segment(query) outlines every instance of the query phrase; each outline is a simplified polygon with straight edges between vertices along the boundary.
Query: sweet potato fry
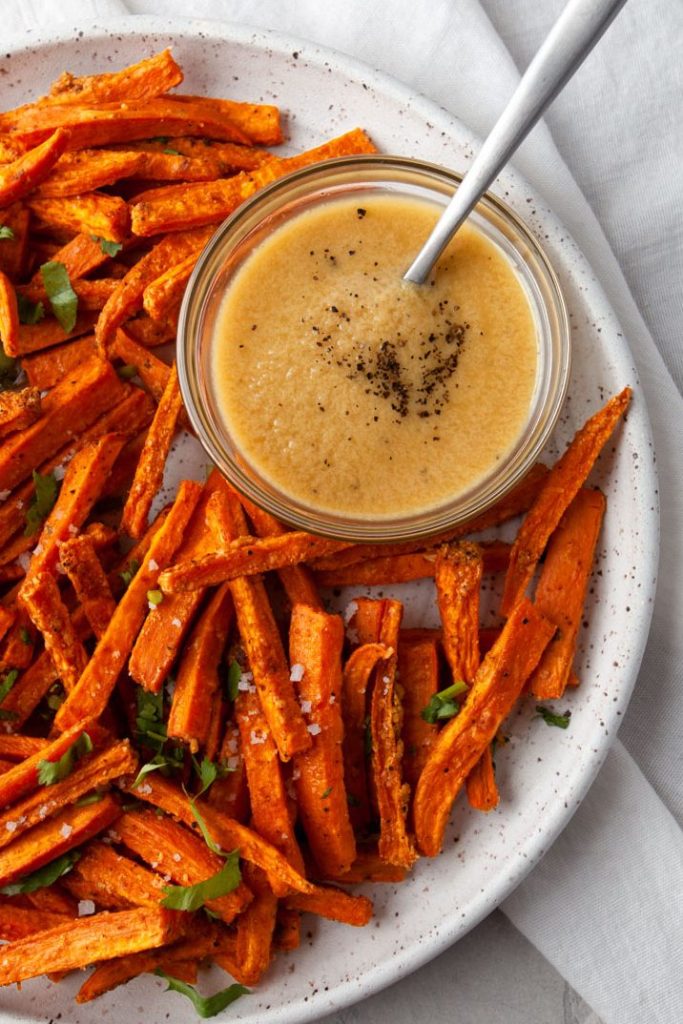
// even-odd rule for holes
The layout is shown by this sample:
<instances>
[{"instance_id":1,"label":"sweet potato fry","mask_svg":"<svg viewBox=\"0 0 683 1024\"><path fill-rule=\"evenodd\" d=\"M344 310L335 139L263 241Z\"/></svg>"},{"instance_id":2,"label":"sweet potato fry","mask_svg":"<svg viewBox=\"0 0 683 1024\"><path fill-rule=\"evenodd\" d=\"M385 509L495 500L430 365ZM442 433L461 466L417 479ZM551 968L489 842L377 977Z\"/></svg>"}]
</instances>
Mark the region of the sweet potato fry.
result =
<instances>
[{"instance_id":1,"label":"sweet potato fry","mask_svg":"<svg viewBox=\"0 0 683 1024\"><path fill-rule=\"evenodd\" d=\"M601 491L584 489L578 492L550 540L535 595L535 605L541 613L558 627L530 681L531 692L539 699L560 698L563 694L571 671L594 552L607 503Z\"/></svg>"},{"instance_id":2,"label":"sweet potato fry","mask_svg":"<svg viewBox=\"0 0 683 1024\"><path fill-rule=\"evenodd\" d=\"M192 104L200 103L207 108L228 117L246 133L254 144L263 145L277 145L283 141L279 109L272 105L247 103L227 99L179 94L175 93L169 98L174 102Z\"/></svg>"},{"instance_id":3,"label":"sweet potato fry","mask_svg":"<svg viewBox=\"0 0 683 1024\"><path fill-rule=\"evenodd\" d=\"M73 848L82 844L113 823L120 814L120 806L112 796L106 794L99 802L79 807L71 807L61 810L58 815L35 826L15 840L0 852L0 885L6 885L25 875L33 872Z\"/></svg>"},{"instance_id":4,"label":"sweet potato fry","mask_svg":"<svg viewBox=\"0 0 683 1024\"><path fill-rule=\"evenodd\" d=\"M370 724L372 741L372 776L376 792L380 822L379 853L381 858L394 865L410 867L417 856L406 830L406 820L409 790L402 780L403 745L400 738L402 723L401 707L396 688L397 652L403 605L396 601L386 600L383 604L379 641L394 651L380 668L375 669L371 700Z\"/></svg>"},{"instance_id":5,"label":"sweet potato fry","mask_svg":"<svg viewBox=\"0 0 683 1024\"><path fill-rule=\"evenodd\" d=\"M148 606L147 592L155 588L160 570L172 557L201 493L201 486L191 481L184 481L181 485L170 513L152 541L144 562L130 583L82 676L56 714L55 727L63 729L84 718L99 716L104 709L131 650Z\"/></svg>"},{"instance_id":6,"label":"sweet potato fry","mask_svg":"<svg viewBox=\"0 0 683 1024\"><path fill-rule=\"evenodd\" d=\"M64 885L72 895L79 899L92 899L99 907L116 910L137 906L146 907L157 907L164 896L164 882L162 876L114 850L111 845L96 841L88 845L81 857L64 881Z\"/></svg>"},{"instance_id":7,"label":"sweet potato fry","mask_svg":"<svg viewBox=\"0 0 683 1024\"><path fill-rule=\"evenodd\" d=\"M101 350L106 353L113 340L117 328L142 308L143 297L146 286L167 270L193 253L199 253L210 237L211 232L204 228L196 231L187 231L180 235L174 235L163 239L148 253L139 260L122 280L117 290L108 301L101 313L97 323L96 336Z\"/></svg>"},{"instance_id":8,"label":"sweet potato fry","mask_svg":"<svg viewBox=\"0 0 683 1024\"><path fill-rule=\"evenodd\" d=\"M232 579L230 586L234 602L240 636L254 677L263 710L282 760L287 761L296 753L309 748L312 742L295 695L289 669L268 597L262 580L253 577ZM236 498L229 493L226 497L218 496L225 523L215 522L219 545L224 545L246 531L246 522L241 508Z\"/></svg>"},{"instance_id":9,"label":"sweet potato fry","mask_svg":"<svg viewBox=\"0 0 683 1024\"><path fill-rule=\"evenodd\" d=\"M158 692L177 655L193 617L205 594L204 589L181 594L168 595L145 620L132 652L128 670L134 680L150 691ZM228 484L215 469L209 476L181 546L177 554L177 558L190 558L207 550L213 542L206 523L206 506L211 495L217 491L229 492Z\"/></svg>"},{"instance_id":10,"label":"sweet potato fry","mask_svg":"<svg viewBox=\"0 0 683 1024\"><path fill-rule=\"evenodd\" d=\"M90 736L92 729L92 724L85 721L67 730L56 738L29 755L12 769L0 776L0 807L4 808L15 802L39 785L38 772L39 761L46 760L52 762L59 760L69 748L86 730Z\"/></svg>"},{"instance_id":11,"label":"sweet potato fry","mask_svg":"<svg viewBox=\"0 0 683 1024\"><path fill-rule=\"evenodd\" d=\"M226 724L218 760L231 768L225 777L217 779L209 790L208 801L215 808L240 823L246 823L250 812L250 802L246 778L246 771L241 749L239 729L233 720L229 720Z\"/></svg>"},{"instance_id":12,"label":"sweet potato fry","mask_svg":"<svg viewBox=\"0 0 683 1024\"><path fill-rule=\"evenodd\" d=\"M11 716L11 726L15 729L21 729L50 688L59 678L51 658L44 650L29 667L24 671L2 703L3 710ZM6 737L11 740L20 737Z\"/></svg>"},{"instance_id":13,"label":"sweet potato fry","mask_svg":"<svg viewBox=\"0 0 683 1024\"><path fill-rule=\"evenodd\" d=\"M443 546L438 554L435 574L438 604L442 626L442 644L452 675L452 681L463 681L471 683L478 669L480 660L478 643L479 623L479 599L483 569L483 559L478 545L468 542Z\"/></svg>"},{"instance_id":14,"label":"sweet potato fry","mask_svg":"<svg viewBox=\"0 0 683 1024\"><path fill-rule=\"evenodd\" d=\"M3 243L0 247L0 272L5 273L13 282L23 275L27 263L29 232L30 212L22 203L15 203L0 212L0 224L12 231L12 237L3 239Z\"/></svg>"},{"instance_id":15,"label":"sweet potato fry","mask_svg":"<svg viewBox=\"0 0 683 1024\"><path fill-rule=\"evenodd\" d=\"M4 273L0 272L0 339L5 355L12 357L18 355L19 341L19 318L16 294L10 280Z\"/></svg>"},{"instance_id":16,"label":"sweet potato fry","mask_svg":"<svg viewBox=\"0 0 683 1024\"><path fill-rule=\"evenodd\" d=\"M114 913L102 913L74 920L5 946L0 964L0 984L4 985L22 981L49 972L62 972L84 967L94 962L165 945L181 936L188 923L182 919L187 916L160 908L142 908Z\"/></svg>"},{"instance_id":17,"label":"sweet potato fry","mask_svg":"<svg viewBox=\"0 0 683 1024\"><path fill-rule=\"evenodd\" d=\"M239 849L240 857L261 868L267 876L269 884L276 896L284 896L293 890L309 893L315 891L315 886L294 869L280 852L257 833L246 827L202 799L197 799L195 803L213 840L224 850ZM146 777L144 788L127 789L132 795L162 809L191 828L196 822L189 800L177 786L155 773ZM0 775L0 785L4 779Z\"/></svg>"},{"instance_id":18,"label":"sweet potato fry","mask_svg":"<svg viewBox=\"0 0 683 1024\"><path fill-rule=\"evenodd\" d=\"M41 787L0 815L0 850L14 841L25 831L53 816L89 792L103 787L118 777L134 773L137 766L137 758L126 739L82 759L66 778L48 787ZM7 822L13 822L15 827L9 830Z\"/></svg>"},{"instance_id":19,"label":"sweet potato fry","mask_svg":"<svg viewBox=\"0 0 683 1024\"><path fill-rule=\"evenodd\" d=\"M74 326L70 332L65 332L58 320L47 318L36 324L20 325L13 355L18 356L23 356L48 349L91 332L95 324L96 316L95 312L89 311L81 311L78 315Z\"/></svg>"},{"instance_id":20,"label":"sweet potato fry","mask_svg":"<svg viewBox=\"0 0 683 1024\"><path fill-rule=\"evenodd\" d=\"M477 810L488 812L494 809L498 804L500 799L495 776L495 770L491 745L489 744L478 761L467 776L466 783L467 798L470 806Z\"/></svg>"},{"instance_id":21,"label":"sweet potato fry","mask_svg":"<svg viewBox=\"0 0 683 1024\"><path fill-rule=\"evenodd\" d=\"M197 256L193 254L175 266L170 268L158 278L150 283L145 289L143 296L143 307L149 316L157 320L162 320L172 312L182 299L187 284L197 262Z\"/></svg>"},{"instance_id":22,"label":"sweet potato fry","mask_svg":"<svg viewBox=\"0 0 683 1024\"><path fill-rule=\"evenodd\" d=\"M162 484L164 468L177 426L178 420L182 407L182 398L178 381L177 368L173 363L167 384L149 428L127 501L124 507L120 529L134 539L139 539L145 530L150 509L155 496Z\"/></svg>"},{"instance_id":23,"label":"sweet potato fry","mask_svg":"<svg viewBox=\"0 0 683 1024\"><path fill-rule=\"evenodd\" d=\"M130 215L128 204L120 197L94 191L73 196L53 198L28 198L27 204L40 227L67 231L73 233L90 233L114 242L124 242L130 230Z\"/></svg>"},{"instance_id":24,"label":"sweet potato fry","mask_svg":"<svg viewBox=\"0 0 683 1024\"><path fill-rule=\"evenodd\" d=\"M194 165L201 164L212 168L210 179L228 176L242 170L252 170L277 158L266 150L225 142L178 137L174 140L172 148ZM163 151L167 143L153 140L138 141L128 145L133 148L143 151L149 161L143 176L158 180L167 180L168 175L166 169L169 165L165 163L161 165L163 173L158 173L159 166L156 162L156 158L163 157L165 162L170 158ZM190 181L194 180L191 169L189 174L177 174L180 180Z\"/></svg>"},{"instance_id":25,"label":"sweet potato fry","mask_svg":"<svg viewBox=\"0 0 683 1024\"><path fill-rule=\"evenodd\" d=\"M53 389L43 402L43 414L37 422L4 442L0 451L0 489L10 490L23 481L36 468L73 438L80 431L88 427L101 415L124 397L122 385L111 366L102 360L96 359L85 364Z\"/></svg>"},{"instance_id":26,"label":"sweet potato fry","mask_svg":"<svg viewBox=\"0 0 683 1024\"><path fill-rule=\"evenodd\" d=\"M0 207L8 206L32 192L48 175L67 146L68 133L59 128L41 143L12 162L0 165Z\"/></svg>"},{"instance_id":27,"label":"sweet potato fry","mask_svg":"<svg viewBox=\"0 0 683 1024\"><path fill-rule=\"evenodd\" d=\"M68 610L62 600L56 580L49 572L37 571L25 579L21 592L21 599L32 621L43 637L45 647L67 692L73 689L85 668L89 657L85 648L77 636Z\"/></svg>"},{"instance_id":28,"label":"sweet potato fry","mask_svg":"<svg viewBox=\"0 0 683 1024\"><path fill-rule=\"evenodd\" d=\"M629 405L632 392L628 387L613 398L581 427L570 445L551 471L542 489L524 520L512 547L501 608L503 614L508 614L529 583L549 538L559 523L560 519L588 476L601 450Z\"/></svg>"},{"instance_id":29,"label":"sweet potato fry","mask_svg":"<svg viewBox=\"0 0 683 1024\"><path fill-rule=\"evenodd\" d=\"M159 403L172 373L170 366L148 351L132 337L126 329L117 329L111 348L111 355L121 359L125 364L134 366L143 383L158 404Z\"/></svg>"},{"instance_id":30,"label":"sweet potato fry","mask_svg":"<svg viewBox=\"0 0 683 1024\"><path fill-rule=\"evenodd\" d=\"M65 71L52 85L49 96L39 102L45 104L73 104L81 106L87 104L151 99L165 93L183 81L183 73L169 50L167 49L116 72L77 77Z\"/></svg>"},{"instance_id":31,"label":"sweet potato fry","mask_svg":"<svg viewBox=\"0 0 683 1024\"><path fill-rule=\"evenodd\" d=\"M20 590L19 599L23 601L29 585L38 574L53 572L58 561L61 544L66 540L83 524L101 493L105 481L126 439L125 435L110 433L82 447L70 462L58 497L42 528L39 543L36 547L27 571L26 579Z\"/></svg>"},{"instance_id":32,"label":"sweet potato fry","mask_svg":"<svg viewBox=\"0 0 683 1024\"><path fill-rule=\"evenodd\" d=\"M505 717L509 714L525 682L537 664L555 629L554 625L544 618L527 599L522 599L514 608L498 640L482 663L467 698L458 715L450 720L441 731L424 767L416 789L413 805L416 838L421 853L434 857L440 850L451 806L466 777L489 745Z\"/></svg>"},{"instance_id":33,"label":"sweet potato fry","mask_svg":"<svg viewBox=\"0 0 683 1024\"><path fill-rule=\"evenodd\" d=\"M41 402L39 390L35 387L30 386L14 392L8 391L0 392L0 438L29 426L38 419L41 413Z\"/></svg>"},{"instance_id":34,"label":"sweet potato fry","mask_svg":"<svg viewBox=\"0 0 683 1024\"><path fill-rule=\"evenodd\" d=\"M64 265L71 280L82 278L105 263L109 257L102 249L100 243L92 238L89 234L83 233L77 235L53 254L52 258ZM26 294L33 302L45 297L45 289L41 274L38 269L31 280L31 285L35 290Z\"/></svg>"},{"instance_id":35,"label":"sweet potato fry","mask_svg":"<svg viewBox=\"0 0 683 1024\"><path fill-rule=\"evenodd\" d=\"M40 390L49 390L69 373L93 357L99 355L94 335L90 334L80 338L22 358L22 366L26 373L30 385Z\"/></svg>"},{"instance_id":36,"label":"sweet potato fry","mask_svg":"<svg viewBox=\"0 0 683 1024\"><path fill-rule=\"evenodd\" d=\"M96 552L91 538L84 533L64 541L60 549L60 562L74 589L79 602L95 635L99 639L104 633L115 610L116 606L108 581Z\"/></svg>"},{"instance_id":37,"label":"sweet potato fry","mask_svg":"<svg viewBox=\"0 0 683 1024\"><path fill-rule=\"evenodd\" d=\"M174 315L161 321L154 320L143 314L127 321L123 325L129 337L147 349L157 347L175 339L177 332L178 316Z\"/></svg>"},{"instance_id":38,"label":"sweet potato fry","mask_svg":"<svg viewBox=\"0 0 683 1024\"><path fill-rule=\"evenodd\" d=\"M276 746L261 708L258 696L254 687L238 693L235 705L235 715L240 734L242 753L248 786L253 826L265 839L282 852L292 866L301 874L305 874L304 863L296 837L281 765Z\"/></svg>"},{"instance_id":39,"label":"sweet potato fry","mask_svg":"<svg viewBox=\"0 0 683 1024\"><path fill-rule=\"evenodd\" d=\"M340 156L377 151L363 130L357 129L336 139L291 158L270 161L249 172L243 172L231 178L222 178L215 181L163 187L145 192L136 197L132 207L131 221L133 233L145 237L169 231L185 230L202 225L217 224L231 214L238 205L264 186L296 169Z\"/></svg>"},{"instance_id":40,"label":"sweet potato fry","mask_svg":"<svg viewBox=\"0 0 683 1024\"><path fill-rule=\"evenodd\" d=\"M437 645L434 640L428 639L406 642L401 637L398 647L398 673L403 693L403 719L402 738L404 750L403 759L403 776L413 790L438 733L437 726L424 720L421 714L439 688L439 677Z\"/></svg>"},{"instance_id":41,"label":"sweet potato fry","mask_svg":"<svg viewBox=\"0 0 683 1024\"><path fill-rule=\"evenodd\" d=\"M23 669L28 667L32 661L34 644L36 637L34 628L25 610L21 606L17 606L15 619L3 643L0 658L0 671L11 669Z\"/></svg>"},{"instance_id":42,"label":"sweet potato fry","mask_svg":"<svg viewBox=\"0 0 683 1024\"><path fill-rule=\"evenodd\" d=\"M49 740L37 737L0 732L0 756L10 761L21 761L45 749L49 744Z\"/></svg>"},{"instance_id":43,"label":"sweet potato fry","mask_svg":"<svg viewBox=\"0 0 683 1024\"><path fill-rule=\"evenodd\" d=\"M501 524L528 510L540 491L549 472L546 466L537 462L522 481L489 509L479 515L449 530L429 538L429 546L432 547L455 540L464 536L486 530ZM407 554L422 550L427 546L426 540L412 540L393 544L357 544L337 554L316 560L312 567L317 571L337 571L343 568L369 559Z\"/></svg>"},{"instance_id":44,"label":"sweet potato fry","mask_svg":"<svg viewBox=\"0 0 683 1024\"><path fill-rule=\"evenodd\" d=\"M8 903L0 902L0 938L10 942L28 937L40 932L63 924L69 921L69 917L63 914L53 913L30 907L22 907Z\"/></svg>"},{"instance_id":45,"label":"sweet potato fry","mask_svg":"<svg viewBox=\"0 0 683 1024\"><path fill-rule=\"evenodd\" d=\"M367 694L371 677L377 665L392 655L392 649L380 643L363 643L353 651L345 666L342 679L344 731L344 780L349 800L349 814L353 827L359 831L365 831L370 824L371 815L368 791L368 732L369 712Z\"/></svg>"},{"instance_id":46,"label":"sweet potato fry","mask_svg":"<svg viewBox=\"0 0 683 1024\"><path fill-rule=\"evenodd\" d=\"M211 851L203 840L185 827L166 816L159 816L153 810L127 811L117 821L116 832L121 842L136 855L154 867L161 865L165 875L169 875L175 884L185 886L193 885L217 874L224 866L223 859ZM247 885L242 881L233 891L223 896L207 901L206 906L228 924L249 905L252 899L252 893ZM137 792L146 785L144 781L132 792Z\"/></svg>"},{"instance_id":47,"label":"sweet potato fry","mask_svg":"<svg viewBox=\"0 0 683 1024\"><path fill-rule=\"evenodd\" d=\"M222 550L214 552L187 563L180 563L166 571L160 579L160 584L165 593L170 593L218 584L222 582L299 564L323 554L341 550L350 543L317 536L301 531L293 531L263 538L238 537Z\"/></svg>"},{"instance_id":48,"label":"sweet potato fry","mask_svg":"<svg viewBox=\"0 0 683 1024\"><path fill-rule=\"evenodd\" d=\"M283 567L277 571L288 598L291 607L297 604L306 604L315 608L322 609L322 602L312 574L306 565L300 564L291 566ZM286 534L286 528L268 513L252 503L242 495L237 495L255 529L258 536L262 538Z\"/></svg>"},{"instance_id":49,"label":"sweet potato fry","mask_svg":"<svg viewBox=\"0 0 683 1024\"><path fill-rule=\"evenodd\" d=\"M315 572L315 578L319 586L326 587L391 585L431 577L435 575L438 549L430 547L424 551L373 558L334 570L321 571ZM501 541L480 543L484 572L498 572L507 568L510 545Z\"/></svg>"},{"instance_id":50,"label":"sweet potato fry","mask_svg":"<svg viewBox=\"0 0 683 1024\"><path fill-rule=\"evenodd\" d=\"M188 929L188 937L170 946L164 946L158 950L135 953L100 963L82 985L76 996L76 1003L88 1002L144 973L152 973L160 968L166 973L180 980L186 980L180 973L182 966L191 961L196 971L196 963L211 955L219 947L218 928L195 925Z\"/></svg>"},{"instance_id":51,"label":"sweet potato fry","mask_svg":"<svg viewBox=\"0 0 683 1024\"><path fill-rule=\"evenodd\" d=\"M356 856L355 840L349 814L342 755L343 727L340 703L342 691L341 656L344 639L343 619L305 605L296 605L292 611L289 640L291 661L298 671L297 693L304 709L308 707L309 731L313 737L312 748L294 756L295 785L300 816L312 852L318 866L324 874L342 874L349 869Z\"/></svg>"},{"instance_id":52,"label":"sweet potato fry","mask_svg":"<svg viewBox=\"0 0 683 1024\"><path fill-rule=\"evenodd\" d=\"M183 740L193 752L206 745L210 723L213 699L218 690L219 682L218 668L226 642L234 623L234 607L229 587L223 584L212 596L193 631L188 644L185 648L178 670L172 703L167 726L168 735Z\"/></svg>"},{"instance_id":53,"label":"sweet potato fry","mask_svg":"<svg viewBox=\"0 0 683 1024\"><path fill-rule=\"evenodd\" d=\"M123 178L135 176L145 166L145 154L133 151L95 150L82 150L64 154L53 168L48 177L44 179L37 192L39 198L58 198L75 196L91 192L105 186L111 185Z\"/></svg>"},{"instance_id":54,"label":"sweet potato fry","mask_svg":"<svg viewBox=\"0 0 683 1024\"><path fill-rule=\"evenodd\" d=\"M58 467L64 467L79 448L111 432L117 432L132 436L152 419L153 406L148 396L138 388L119 389L117 384L117 392L122 396L119 404L106 412L47 460L36 468L43 475L51 473ZM0 507L0 544L4 544L18 530L22 531L26 523L26 511L35 492L35 486L32 479L22 484ZM29 537L27 546L23 551L35 546L35 537ZM92 540L97 547L100 541L93 536ZM5 559L3 551L3 564Z\"/></svg>"},{"instance_id":55,"label":"sweet potato fry","mask_svg":"<svg viewBox=\"0 0 683 1024\"><path fill-rule=\"evenodd\" d=\"M357 927L361 927L367 924L372 916L373 906L371 901L365 896L354 896L332 886L319 887L314 894L296 894L285 898L285 906L292 909L316 914L325 918Z\"/></svg>"},{"instance_id":56,"label":"sweet potato fry","mask_svg":"<svg viewBox=\"0 0 683 1024\"><path fill-rule=\"evenodd\" d=\"M2 639L15 622L16 615L16 611L0 606L0 639Z\"/></svg>"},{"instance_id":57,"label":"sweet potato fry","mask_svg":"<svg viewBox=\"0 0 683 1024\"><path fill-rule=\"evenodd\" d=\"M272 940L275 927L278 902L262 874L256 868L247 873L249 884L254 889L254 899L236 923L235 947L230 960L238 967L241 983L251 985L256 984L267 970L270 963ZM223 957L214 957L219 964L223 962Z\"/></svg>"}]
</instances>

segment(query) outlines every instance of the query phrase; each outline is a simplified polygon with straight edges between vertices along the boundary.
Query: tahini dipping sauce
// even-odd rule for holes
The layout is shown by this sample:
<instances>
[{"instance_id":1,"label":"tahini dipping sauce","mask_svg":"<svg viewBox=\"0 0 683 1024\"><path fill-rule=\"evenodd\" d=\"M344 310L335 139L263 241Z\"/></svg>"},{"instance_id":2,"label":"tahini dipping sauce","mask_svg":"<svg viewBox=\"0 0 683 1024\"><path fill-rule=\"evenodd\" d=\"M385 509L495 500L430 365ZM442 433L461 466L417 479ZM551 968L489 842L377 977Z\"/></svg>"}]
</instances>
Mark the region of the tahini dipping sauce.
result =
<instances>
[{"instance_id":1,"label":"tahini dipping sauce","mask_svg":"<svg viewBox=\"0 0 683 1024\"><path fill-rule=\"evenodd\" d=\"M369 519L417 513L443 504L478 483L507 454L524 430L534 392L537 360L537 335L529 300L505 254L478 230L463 225L441 257L427 284L419 286L402 281L402 275L440 214L437 206L425 200L382 194L362 198L334 199L311 208L279 227L247 256L224 296L216 323L212 371L218 406L239 451L271 484L315 509Z\"/></svg>"}]
</instances>

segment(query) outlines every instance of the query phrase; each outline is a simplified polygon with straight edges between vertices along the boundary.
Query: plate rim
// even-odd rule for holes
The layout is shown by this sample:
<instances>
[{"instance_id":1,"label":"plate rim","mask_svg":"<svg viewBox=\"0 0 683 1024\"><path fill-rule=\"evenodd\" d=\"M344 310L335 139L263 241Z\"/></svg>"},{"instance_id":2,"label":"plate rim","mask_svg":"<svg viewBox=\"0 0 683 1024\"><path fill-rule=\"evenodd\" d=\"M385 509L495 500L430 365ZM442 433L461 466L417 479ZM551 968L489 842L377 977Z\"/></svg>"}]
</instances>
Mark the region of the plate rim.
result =
<instances>
[{"instance_id":1,"label":"plate rim","mask_svg":"<svg viewBox=\"0 0 683 1024\"><path fill-rule=\"evenodd\" d=\"M626 712L635 685L650 631L656 588L659 551L659 505L657 499L643 529L644 567L651 569L643 584L642 600L628 664L620 676L620 695L609 720L609 738L588 758L581 772L565 782L565 786L573 785L571 806L558 810L539 838L530 838L524 855L517 850L509 874L492 879L463 927L461 922L449 916L440 921L420 944L395 953L384 963L378 963L354 986L351 976L327 994L329 1004L323 1008L313 999L289 1003L275 1017L265 1013L264 1018L287 1024L304 1024L370 997L434 959L475 926L510 895L547 852L570 821L586 795L616 739L620 716ZM476 147L482 140L457 115L387 73L340 50L301 37L223 19L128 14L105 19L89 17L70 30L63 21L48 33L30 27L21 35L14 33L6 39L3 49L8 57L32 55L43 49L115 36L140 38L144 44L149 36L177 34L179 38L209 39L291 57L295 51L303 60L322 67L331 59L341 71L366 80L385 95L393 96L426 121L445 119ZM562 229L563 241L572 248L574 257L590 272L592 292L597 293L618 331L621 324L595 270L558 216L548 205L542 193L514 168L514 162L503 171L539 200L545 219ZM643 393L634 367L640 401L636 413L643 439L654 450L651 427ZM654 460L643 460L645 483L652 495L658 495L658 479ZM15 1017L12 1013L5 1020L38 1021L25 1015ZM625 336L628 355L633 356ZM236 1007L235 1019L242 1017Z\"/></svg>"}]
</instances>

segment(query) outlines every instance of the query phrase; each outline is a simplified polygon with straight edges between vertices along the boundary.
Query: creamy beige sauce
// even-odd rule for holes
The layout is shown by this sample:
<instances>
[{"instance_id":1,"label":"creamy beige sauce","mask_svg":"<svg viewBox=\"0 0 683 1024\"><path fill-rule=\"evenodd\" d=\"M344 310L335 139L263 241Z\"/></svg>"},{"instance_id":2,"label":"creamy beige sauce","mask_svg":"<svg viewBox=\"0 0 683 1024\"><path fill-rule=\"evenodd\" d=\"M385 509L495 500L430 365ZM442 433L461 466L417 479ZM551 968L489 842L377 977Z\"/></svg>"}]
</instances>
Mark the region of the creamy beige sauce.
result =
<instances>
[{"instance_id":1,"label":"creamy beige sauce","mask_svg":"<svg viewBox=\"0 0 683 1024\"><path fill-rule=\"evenodd\" d=\"M306 211L279 228L249 255L224 297L217 320L212 371L218 406L239 451L264 477L287 494L319 510L376 518L410 514L437 506L475 486L507 454L524 429L535 385L537 354L536 332L529 300L506 256L478 230L464 225L447 248L426 285L407 284L400 279L437 218L440 210L428 201L385 195L363 199L336 199Z\"/></svg>"}]
</instances>

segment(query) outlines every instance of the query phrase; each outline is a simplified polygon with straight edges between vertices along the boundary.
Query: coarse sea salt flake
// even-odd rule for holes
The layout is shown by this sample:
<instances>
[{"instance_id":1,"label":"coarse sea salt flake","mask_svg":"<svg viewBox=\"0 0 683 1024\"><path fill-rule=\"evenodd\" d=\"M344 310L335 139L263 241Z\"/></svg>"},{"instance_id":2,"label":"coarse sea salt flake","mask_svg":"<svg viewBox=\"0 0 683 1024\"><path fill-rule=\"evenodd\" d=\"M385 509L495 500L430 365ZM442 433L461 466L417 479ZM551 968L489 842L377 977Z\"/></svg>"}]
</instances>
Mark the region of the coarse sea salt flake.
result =
<instances>
[{"instance_id":1,"label":"coarse sea salt flake","mask_svg":"<svg viewBox=\"0 0 683 1024\"><path fill-rule=\"evenodd\" d=\"M60 829L60 834L65 838L69 838L73 831L73 827L67 823L63 823Z\"/></svg>"},{"instance_id":2,"label":"coarse sea salt flake","mask_svg":"<svg viewBox=\"0 0 683 1024\"><path fill-rule=\"evenodd\" d=\"M265 743L267 737L265 733L260 733L256 730L251 730L250 735L250 742L252 745L256 745Z\"/></svg>"},{"instance_id":3,"label":"coarse sea salt flake","mask_svg":"<svg viewBox=\"0 0 683 1024\"><path fill-rule=\"evenodd\" d=\"M312 709L312 705L311 701L306 700L302 700L300 703L301 710L303 714L309 714Z\"/></svg>"},{"instance_id":4,"label":"coarse sea salt flake","mask_svg":"<svg viewBox=\"0 0 683 1024\"><path fill-rule=\"evenodd\" d=\"M77 527L73 524L69 524L68 528L68 532L73 536L74 536L79 533L78 532L78 527Z\"/></svg>"},{"instance_id":5,"label":"coarse sea salt flake","mask_svg":"<svg viewBox=\"0 0 683 1024\"><path fill-rule=\"evenodd\" d=\"M17 562L24 572L27 572L30 563L31 557L28 552L24 552L17 558Z\"/></svg>"},{"instance_id":6,"label":"coarse sea salt flake","mask_svg":"<svg viewBox=\"0 0 683 1024\"><path fill-rule=\"evenodd\" d=\"M148 795L152 793L152 788L149 783L145 783L137 786L137 792L143 795Z\"/></svg>"},{"instance_id":7,"label":"coarse sea salt flake","mask_svg":"<svg viewBox=\"0 0 683 1024\"><path fill-rule=\"evenodd\" d=\"M303 665L299 663L291 665L290 680L294 682L300 682L303 678L305 673L305 669Z\"/></svg>"},{"instance_id":8,"label":"coarse sea salt flake","mask_svg":"<svg viewBox=\"0 0 683 1024\"><path fill-rule=\"evenodd\" d=\"M343 616L345 624L349 625L348 624L353 616L354 616L358 609L358 604L354 601L350 601L347 605L344 611Z\"/></svg>"},{"instance_id":9,"label":"coarse sea salt flake","mask_svg":"<svg viewBox=\"0 0 683 1024\"><path fill-rule=\"evenodd\" d=\"M239 765L239 756L231 756L227 758L226 765L228 771L233 771L238 769Z\"/></svg>"},{"instance_id":10,"label":"coarse sea salt flake","mask_svg":"<svg viewBox=\"0 0 683 1024\"><path fill-rule=\"evenodd\" d=\"M317 723L312 723L307 726L308 732L312 735L317 735L321 733L321 726Z\"/></svg>"},{"instance_id":11,"label":"coarse sea salt flake","mask_svg":"<svg viewBox=\"0 0 683 1024\"><path fill-rule=\"evenodd\" d=\"M15 821L11 820L7 821L5 827L8 832L11 833L15 832L19 824Z\"/></svg>"},{"instance_id":12,"label":"coarse sea salt flake","mask_svg":"<svg viewBox=\"0 0 683 1024\"><path fill-rule=\"evenodd\" d=\"M78 902L78 917L89 916L95 913L95 905L94 901L88 899L83 899Z\"/></svg>"},{"instance_id":13,"label":"coarse sea salt flake","mask_svg":"<svg viewBox=\"0 0 683 1024\"><path fill-rule=\"evenodd\" d=\"M66 473L66 469L63 465L59 465L54 468L53 473L54 479L59 482L63 480Z\"/></svg>"},{"instance_id":14,"label":"coarse sea salt flake","mask_svg":"<svg viewBox=\"0 0 683 1024\"><path fill-rule=\"evenodd\" d=\"M181 860L181 856L178 852L174 852L172 855L172 859L176 862L180 862Z\"/></svg>"},{"instance_id":15,"label":"coarse sea salt flake","mask_svg":"<svg viewBox=\"0 0 683 1024\"><path fill-rule=\"evenodd\" d=\"M10 490L1 490L0 493L0 501L5 501L10 496L11 492Z\"/></svg>"},{"instance_id":16,"label":"coarse sea salt flake","mask_svg":"<svg viewBox=\"0 0 683 1024\"><path fill-rule=\"evenodd\" d=\"M155 571L159 569L159 566L157 562L154 558L151 558L148 563L148 567L150 571Z\"/></svg>"},{"instance_id":17,"label":"coarse sea salt flake","mask_svg":"<svg viewBox=\"0 0 683 1024\"><path fill-rule=\"evenodd\" d=\"M180 619L176 617L172 619L172 626L176 628L180 628L182 627L182 623Z\"/></svg>"}]
</instances>

